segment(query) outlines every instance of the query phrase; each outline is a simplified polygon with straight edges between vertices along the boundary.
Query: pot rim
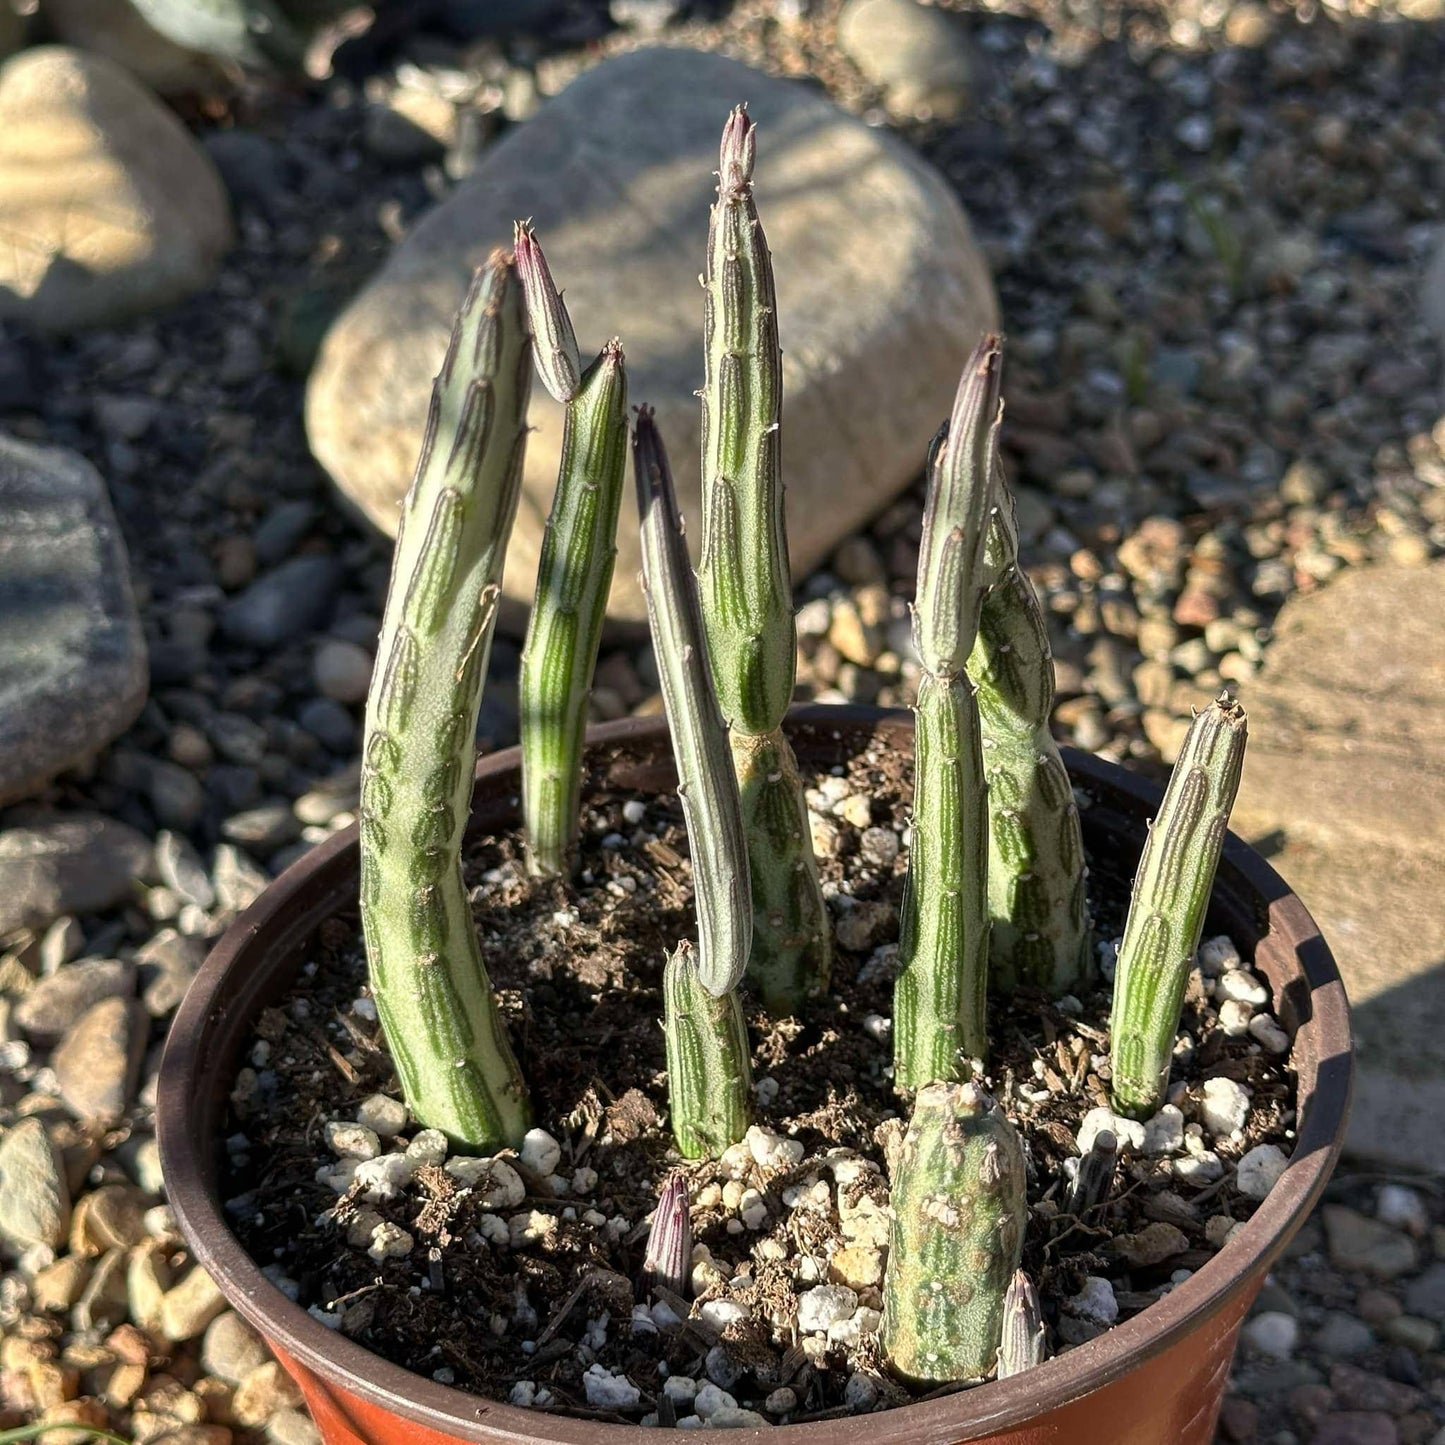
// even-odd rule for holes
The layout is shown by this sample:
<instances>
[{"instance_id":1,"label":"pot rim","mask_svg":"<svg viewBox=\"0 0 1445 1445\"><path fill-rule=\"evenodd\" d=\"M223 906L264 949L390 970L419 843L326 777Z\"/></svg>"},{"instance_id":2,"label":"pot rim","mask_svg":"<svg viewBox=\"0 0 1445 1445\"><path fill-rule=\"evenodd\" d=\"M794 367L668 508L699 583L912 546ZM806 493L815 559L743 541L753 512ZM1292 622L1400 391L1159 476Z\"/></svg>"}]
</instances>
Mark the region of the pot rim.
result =
<instances>
[{"instance_id":1,"label":"pot rim","mask_svg":"<svg viewBox=\"0 0 1445 1445\"><path fill-rule=\"evenodd\" d=\"M1315 1033L1314 1086L1299 1078L1302 1117L1288 1168L1252 1216L1206 1264L1154 1304L1094 1339L1021 1375L875 1414L781 1426L798 1445L821 1445L841 1438L877 1445L951 1441L1016 1427L1097 1390L1165 1349L1232 1302L1278 1254L1318 1200L1341 1149L1354 1081L1348 1005L1340 975L1314 920L1269 864L1231 831L1219 867L1236 892L1268 907L1268 938L1261 920L1261 948L1275 938L1295 954L1294 968L1309 988L1300 1028ZM472 1395L408 1371L321 1324L272 1285L229 1229L201 1153L215 1141L197 1141L187 1121L209 1069L201 1047L213 1014L224 1010L222 983L245 958L263 925L307 898L318 873L359 842L355 823L312 850L285 870L221 937L194 979L175 1017L165 1046L158 1087L156 1130L170 1207L196 1258L219 1284L229 1303L270 1341L307 1369L404 1419L464 1439L498 1438L558 1445L596 1445L601 1430L612 1445L655 1445L656 1430L542 1413ZM863 729L876 735L912 729L910 710L815 704L791 710L790 725ZM1156 810L1163 790L1109 762L1065 747L1069 774ZM668 741L663 718L628 718L588 728L588 747ZM519 768L521 749L514 747L480 758L476 778L490 778ZM290 946L285 933L270 946Z\"/></svg>"}]
</instances>

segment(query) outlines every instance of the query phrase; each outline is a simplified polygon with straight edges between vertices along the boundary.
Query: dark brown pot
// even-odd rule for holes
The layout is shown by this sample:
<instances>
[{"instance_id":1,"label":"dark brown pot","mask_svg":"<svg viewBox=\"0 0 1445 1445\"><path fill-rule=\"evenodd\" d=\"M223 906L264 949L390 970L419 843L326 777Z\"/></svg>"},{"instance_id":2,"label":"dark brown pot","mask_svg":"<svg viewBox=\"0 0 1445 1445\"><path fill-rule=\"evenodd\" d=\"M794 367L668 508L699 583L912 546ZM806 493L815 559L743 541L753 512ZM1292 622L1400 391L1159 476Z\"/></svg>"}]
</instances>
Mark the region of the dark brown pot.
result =
<instances>
[{"instance_id":1,"label":"dark brown pot","mask_svg":"<svg viewBox=\"0 0 1445 1445\"><path fill-rule=\"evenodd\" d=\"M1155 1305L1090 1342L1023 1375L886 1413L783 1427L795 1445L962 1445L1209 1445L1241 1322L1272 1263L1316 1202L1341 1148L1353 1078L1346 994L1328 948L1304 907L1263 859L1231 835L1224 851L1207 926L1249 948L1273 989L1279 1019L1292 1036L1299 1095L1298 1139L1289 1168L1262 1205L1214 1258ZM171 1206L196 1256L239 1312L263 1334L301 1387L328 1445L445 1445L455 1441L588 1445L656 1445L656 1431L554 1416L482 1400L405 1371L324 1327L272 1287L226 1226L219 1197L220 1153L228 1091L258 1013L287 991L318 924L352 902L358 886L357 830L353 826L329 840L286 871L222 938L193 984L171 1029L159 1081L158 1136ZM1128 886L1159 790L1089 755L1067 757L1072 776L1091 801L1081 814L1096 884ZM869 708L813 707L790 717L789 730L803 764L828 767L871 748L911 749L912 718ZM663 721L649 718L606 725L590 732L591 756L610 786L647 793L668 789L676 782ZM517 824L519 753L511 749L479 762L473 825L491 833Z\"/></svg>"}]
</instances>

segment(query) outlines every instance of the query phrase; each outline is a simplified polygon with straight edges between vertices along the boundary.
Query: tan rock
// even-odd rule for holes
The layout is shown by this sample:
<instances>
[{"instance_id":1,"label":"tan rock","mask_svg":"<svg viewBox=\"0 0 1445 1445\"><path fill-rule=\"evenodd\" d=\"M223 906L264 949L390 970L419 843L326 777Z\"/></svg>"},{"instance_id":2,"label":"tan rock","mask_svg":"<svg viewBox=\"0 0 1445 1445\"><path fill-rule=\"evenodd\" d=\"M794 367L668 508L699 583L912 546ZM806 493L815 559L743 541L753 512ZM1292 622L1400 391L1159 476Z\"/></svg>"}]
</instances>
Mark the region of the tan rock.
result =
<instances>
[{"instance_id":1,"label":"tan rock","mask_svg":"<svg viewBox=\"0 0 1445 1445\"><path fill-rule=\"evenodd\" d=\"M271 1360L252 1371L236 1390L232 1403L232 1415L240 1425L260 1428L272 1414L281 1409L298 1407L303 1403L300 1391L277 1362Z\"/></svg>"},{"instance_id":2,"label":"tan rock","mask_svg":"<svg viewBox=\"0 0 1445 1445\"><path fill-rule=\"evenodd\" d=\"M6 244L0 250L0 316L17 316L44 328L68 330L112 323L172 303L208 284L232 238L228 199L212 164L175 117L121 67L103 57L55 46L25 50L0 67L0 214L4 214Z\"/></svg>"},{"instance_id":3,"label":"tan rock","mask_svg":"<svg viewBox=\"0 0 1445 1445\"><path fill-rule=\"evenodd\" d=\"M45 0L44 13L48 32L61 43L111 59L159 95L174 95L205 89L228 88L221 67L204 55L179 47L149 26L130 0Z\"/></svg>"},{"instance_id":4,"label":"tan rock","mask_svg":"<svg viewBox=\"0 0 1445 1445\"><path fill-rule=\"evenodd\" d=\"M193 1267L181 1281L166 1292L161 1303L161 1332L165 1339L178 1342L201 1336L207 1325L225 1308L224 1296L202 1267L198 1265Z\"/></svg>"},{"instance_id":5,"label":"tan rock","mask_svg":"<svg viewBox=\"0 0 1445 1445\"><path fill-rule=\"evenodd\" d=\"M829 1261L830 1279L858 1291L881 1284L883 1276L884 1253L880 1248L858 1245L849 1245L837 1251Z\"/></svg>"},{"instance_id":6,"label":"tan rock","mask_svg":"<svg viewBox=\"0 0 1445 1445\"><path fill-rule=\"evenodd\" d=\"M702 381L702 301L698 287L721 128L730 105L745 97L759 126L757 198L775 263L785 378L783 461L794 574L801 576L920 473L928 439L946 414L965 353L998 316L987 268L956 199L937 174L878 130L866 126L808 88L769 78L721 56L684 50L641 50L594 66L487 154L472 178L418 225L328 333L307 388L307 428L312 450L350 501L390 534L420 446L432 380L472 269L510 236L513 218L532 216L587 353L617 333L626 348L630 397L653 404L673 463L694 549L699 541L699 407L693 392ZM525 481L505 582L507 597L531 603L541 534L556 479L562 411L534 385ZM641 620L637 526L630 489L622 517L610 613L616 619Z\"/></svg>"},{"instance_id":7,"label":"tan rock","mask_svg":"<svg viewBox=\"0 0 1445 1445\"><path fill-rule=\"evenodd\" d=\"M1249 840L1265 840L1270 860L1311 911L1337 958L1353 1009L1359 1068L1348 1146L1356 1154L1424 1170L1445 1170L1445 1143L1437 1127L1445 1104L1445 996L1439 973L1445 957L1445 910L1440 905L1445 866L1445 652L1439 641L1445 614L1445 563L1421 567L1385 565L1347 570L1319 591L1290 600L1279 616L1262 672L1240 691L1249 713L1250 740L1233 828Z\"/></svg>"}]
</instances>

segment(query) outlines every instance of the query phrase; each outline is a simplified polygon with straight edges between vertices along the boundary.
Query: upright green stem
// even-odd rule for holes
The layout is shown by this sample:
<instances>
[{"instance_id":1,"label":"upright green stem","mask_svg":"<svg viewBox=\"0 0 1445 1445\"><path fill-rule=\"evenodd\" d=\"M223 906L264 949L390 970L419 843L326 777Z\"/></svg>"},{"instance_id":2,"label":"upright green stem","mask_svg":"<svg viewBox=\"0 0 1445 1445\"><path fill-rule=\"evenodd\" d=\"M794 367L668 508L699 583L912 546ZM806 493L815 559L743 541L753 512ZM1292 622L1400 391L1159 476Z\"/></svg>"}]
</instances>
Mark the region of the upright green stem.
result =
<instances>
[{"instance_id":1,"label":"upright green stem","mask_svg":"<svg viewBox=\"0 0 1445 1445\"><path fill-rule=\"evenodd\" d=\"M1237 702L1224 695L1194 718L1173 770L1160 810L1150 829L1136 877L1116 966L1111 1027L1112 1098L1116 1111L1139 1119L1151 1116L1164 1102L1185 989L1202 928L1240 777L1247 738L1246 714Z\"/></svg>"},{"instance_id":2,"label":"upright green stem","mask_svg":"<svg viewBox=\"0 0 1445 1445\"><path fill-rule=\"evenodd\" d=\"M831 943L799 774L781 725L793 691L796 657L780 457L782 366L771 261L751 192L756 135L745 109L738 107L730 115L721 140L717 201L712 210L705 275L705 381L702 393L703 542L699 576L707 637L720 703L732 732L733 755L746 823L755 913L750 970L770 1011L789 1014L826 987L831 961Z\"/></svg>"},{"instance_id":3,"label":"upright green stem","mask_svg":"<svg viewBox=\"0 0 1445 1445\"><path fill-rule=\"evenodd\" d=\"M693 967L704 987L718 997L736 988L746 969L751 939L752 906L737 783L728 762L727 733L718 705L702 632L697 595L666 454L650 408L638 410L634 440L634 465L641 525L642 577L654 649L679 778L678 792L689 836L699 937L699 955Z\"/></svg>"},{"instance_id":4,"label":"upright green stem","mask_svg":"<svg viewBox=\"0 0 1445 1445\"><path fill-rule=\"evenodd\" d=\"M922 669L916 707L914 809L902 915L893 1026L895 1086L912 1091L938 1080L964 1079L987 1054L986 1005L988 944L986 795L978 708L963 666L975 639L984 589L983 548L1001 408L999 338L991 335L980 340L965 368L948 426L932 447L912 630Z\"/></svg>"},{"instance_id":5,"label":"upright green stem","mask_svg":"<svg viewBox=\"0 0 1445 1445\"><path fill-rule=\"evenodd\" d=\"M459 1145L484 1151L518 1143L530 1123L527 1096L481 958L459 860L472 787L476 723L507 545L521 484L530 370L520 288L511 258L499 251L478 271L458 316L444 364L435 383L421 456L403 509L367 714L361 790L361 916L373 994L406 1100L419 1124L440 1129Z\"/></svg>"},{"instance_id":6,"label":"upright green stem","mask_svg":"<svg viewBox=\"0 0 1445 1445\"><path fill-rule=\"evenodd\" d=\"M595 669L616 552L615 540L627 455L626 386L622 348L611 340L580 379L570 365L576 350L570 322L530 227L517 225L518 258L533 338L533 354L550 389L557 385L566 409L557 488L542 543L535 596L522 657L519 692L524 814L530 872L545 876L565 875L571 871L579 822L583 740L587 717L587 699Z\"/></svg>"},{"instance_id":7,"label":"upright green stem","mask_svg":"<svg viewBox=\"0 0 1445 1445\"><path fill-rule=\"evenodd\" d=\"M1019 563L1014 507L1000 468L994 468L994 504L987 531L984 568L993 582L983 602L978 635L967 663L980 711L989 815L988 888L992 977L1005 990L1024 984L1061 995L1087 983L1093 967L1085 894L1085 868L1079 817L1068 775L1048 725L1054 697L1053 667L1046 625L1036 593Z\"/></svg>"}]
</instances>

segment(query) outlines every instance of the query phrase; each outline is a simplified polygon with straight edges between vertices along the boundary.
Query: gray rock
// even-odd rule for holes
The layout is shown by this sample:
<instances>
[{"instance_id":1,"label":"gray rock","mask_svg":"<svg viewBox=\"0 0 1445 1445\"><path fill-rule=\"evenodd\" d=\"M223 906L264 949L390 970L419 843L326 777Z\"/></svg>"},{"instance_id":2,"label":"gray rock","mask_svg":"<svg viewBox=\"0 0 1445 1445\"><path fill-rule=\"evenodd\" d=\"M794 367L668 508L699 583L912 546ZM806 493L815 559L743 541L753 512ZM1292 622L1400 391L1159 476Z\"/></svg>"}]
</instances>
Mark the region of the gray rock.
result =
<instances>
[{"instance_id":1,"label":"gray rock","mask_svg":"<svg viewBox=\"0 0 1445 1445\"><path fill-rule=\"evenodd\" d=\"M57 773L90 757L131 724L144 704L149 680L144 638L130 586L128 557L103 479L83 457L59 448L33 446L0 435L0 804L37 792Z\"/></svg>"},{"instance_id":2,"label":"gray rock","mask_svg":"<svg viewBox=\"0 0 1445 1445\"><path fill-rule=\"evenodd\" d=\"M102 1125L119 1121L129 1103L137 1083L147 1034L146 1018L138 1003L112 997L97 1004L84 1013L53 1052L51 1063L59 1084L60 1098L78 1119Z\"/></svg>"},{"instance_id":3,"label":"gray rock","mask_svg":"<svg viewBox=\"0 0 1445 1445\"><path fill-rule=\"evenodd\" d=\"M224 79L218 67L207 58L175 45L149 26L128 0L45 0L45 22L51 34L61 43L103 56L115 62L161 96L214 90Z\"/></svg>"},{"instance_id":4,"label":"gray rock","mask_svg":"<svg viewBox=\"0 0 1445 1445\"><path fill-rule=\"evenodd\" d=\"M373 665L371 652L353 642L329 638L318 647L313 664L313 674L317 687L324 696L342 704L355 704L365 699L368 693Z\"/></svg>"},{"instance_id":5,"label":"gray rock","mask_svg":"<svg viewBox=\"0 0 1445 1445\"><path fill-rule=\"evenodd\" d=\"M392 532L422 437L432 380L471 270L510 235L514 217L532 216L587 347L619 333L627 350L630 393L654 404L676 468L684 513L698 516L699 408L693 392L702 380L701 303L698 292L721 128L729 107L745 97L760 127L756 194L775 263L785 375L783 448L794 572L800 577L916 476L927 439L947 412L962 361L982 330L996 324L996 305L985 264L950 188L914 155L803 86L769 78L721 56L685 50L639 50L592 67L485 155L473 178L413 230L378 276L331 327L308 385L307 424L311 447L345 496L385 531ZM534 386L524 490L505 581L510 599L529 603L560 450L561 409ZM610 611L615 618L642 619L636 517L623 517Z\"/></svg>"},{"instance_id":6,"label":"gray rock","mask_svg":"<svg viewBox=\"0 0 1445 1445\"><path fill-rule=\"evenodd\" d=\"M98 912L123 901L131 895L135 881L149 869L151 849L146 839L133 828L98 815L74 814L0 832L0 937L25 927L38 927L63 914Z\"/></svg>"},{"instance_id":7,"label":"gray rock","mask_svg":"<svg viewBox=\"0 0 1445 1445\"><path fill-rule=\"evenodd\" d=\"M274 0L193 0L131 0L149 24L176 45L211 56L220 61L261 68L288 69L299 65L304 51L304 40L285 12L295 6L281 6Z\"/></svg>"},{"instance_id":8,"label":"gray rock","mask_svg":"<svg viewBox=\"0 0 1445 1445\"><path fill-rule=\"evenodd\" d=\"M345 754L355 745L358 733L357 720L334 700L322 697L310 700L299 711L298 720L303 728L334 753Z\"/></svg>"},{"instance_id":9,"label":"gray rock","mask_svg":"<svg viewBox=\"0 0 1445 1445\"><path fill-rule=\"evenodd\" d=\"M89 1008L107 998L131 998L135 992L136 971L133 965L117 959L94 959L65 966L51 976L43 979L15 1006L14 1021L36 1042L48 1044L58 1041Z\"/></svg>"},{"instance_id":10,"label":"gray rock","mask_svg":"<svg viewBox=\"0 0 1445 1445\"><path fill-rule=\"evenodd\" d=\"M287 557L307 534L316 518L316 507L308 500L292 500L279 503L270 510L256 529L253 538L256 557L262 566L273 566Z\"/></svg>"},{"instance_id":11,"label":"gray rock","mask_svg":"<svg viewBox=\"0 0 1445 1445\"><path fill-rule=\"evenodd\" d=\"M142 999L147 1013L154 1018L164 1017L178 1006L206 954L206 943L201 939L187 936L168 928L160 931L135 953L135 962L139 970L143 990Z\"/></svg>"},{"instance_id":12,"label":"gray rock","mask_svg":"<svg viewBox=\"0 0 1445 1445\"><path fill-rule=\"evenodd\" d=\"M204 789L198 778L186 768L165 758L147 759L145 770L145 791L158 822L166 827L181 830L189 829L199 820L205 808L206 798Z\"/></svg>"},{"instance_id":13,"label":"gray rock","mask_svg":"<svg viewBox=\"0 0 1445 1445\"><path fill-rule=\"evenodd\" d=\"M1368 1324L1340 1311L1333 1310L1328 1312L1323 1322L1312 1337L1313 1347L1321 1353L1336 1358L1351 1358L1367 1352L1375 1342L1374 1335Z\"/></svg>"},{"instance_id":14,"label":"gray rock","mask_svg":"<svg viewBox=\"0 0 1445 1445\"><path fill-rule=\"evenodd\" d=\"M60 1160L40 1120L31 1117L16 1124L0 1138L0 1235L22 1249L36 1244L58 1246L65 1240L70 1216L70 1194Z\"/></svg>"},{"instance_id":15,"label":"gray rock","mask_svg":"<svg viewBox=\"0 0 1445 1445\"><path fill-rule=\"evenodd\" d=\"M1261 673L1239 688L1250 718L1250 746L1232 826L1246 838L1284 835L1271 862L1298 892L1336 953L1352 1008L1359 1066L1348 1144L1350 1152L1415 1170L1445 1170L1445 1139L1437 1125L1445 1100L1445 993L1437 973L1445 951L1445 911L1440 908L1440 880L1445 871L1445 661L1439 642L1439 619L1445 616L1445 562L1417 568L1389 564L1349 569L1313 593L1292 598L1280 613Z\"/></svg>"},{"instance_id":16,"label":"gray rock","mask_svg":"<svg viewBox=\"0 0 1445 1445\"><path fill-rule=\"evenodd\" d=\"M257 648L276 648L323 624L330 612L341 577L340 565L330 555L310 554L290 559L261 577L228 603L220 619L223 632L233 640Z\"/></svg>"},{"instance_id":17,"label":"gray rock","mask_svg":"<svg viewBox=\"0 0 1445 1445\"><path fill-rule=\"evenodd\" d=\"M1330 1260L1340 1270L1364 1272L1383 1280L1393 1279L1414 1269L1419 1259L1415 1241L1382 1224L1342 1205L1326 1204L1322 1211Z\"/></svg>"},{"instance_id":18,"label":"gray rock","mask_svg":"<svg viewBox=\"0 0 1445 1445\"><path fill-rule=\"evenodd\" d=\"M250 906L269 883L269 876L254 863L239 848L224 842L216 848L213 874L218 900L222 908L231 912L238 912Z\"/></svg>"},{"instance_id":19,"label":"gray rock","mask_svg":"<svg viewBox=\"0 0 1445 1445\"><path fill-rule=\"evenodd\" d=\"M228 200L215 168L178 119L125 70L101 56L55 45L25 50L0 67L0 210L5 216L8 243L0 255L0 316L17 316L46 329L70 330L118 322L166 306L209 284L232 239ZM37 172L45 174L44 187L33 185Z\"/></svg>"},{"instance_id":20,"label":"gray rock","mask_svg":"<svg viewBox=\"0 0 1445 1445\"><path fill-rule=\"evenodd\" d=\"M154 853L156 870L162 882L184 899L203 908L208 908L214 903L214 890L204 864L193 845L184 836L163 829L157 836Z\"/></svg>"},{"instance_id":21,"label":"gray rock","mask_svg":"<svg viewBox=\"0 0 1445 1445\"><path fill-rule=\"evenodd\" d=\"M1427 269L1423 284L1421 299L1421 309L1426 326L1445 348L1445 232L1442 232L1436 247L1433 259Z\"/></svg>"},{"instance_id":22,"label":"gray rock","mask_svg":"<svg viewBox=\"0 0 1445 1445\"><path fill-rule=\"evenodd\" d=\"M284 800L276 799L231 816L222 825L223 835L229 840L242 845L254 853L265 856L295 839L299 832L299 824L289 803Z\"/></svg>"},{"instance_id":23,"label":"gray rock","mask_svg":"<svg viewBox=\"0 0 1445 1445\"><path fill-rule=\"evenodd\" d=\"M1405 1294L1405 1307L1407 1313L1445 1324L1445 1262L1437 1262L1432 1264L1417 1278L1407 1286Z\"/></svg>"},{"instance_id":24,"label":"gray rock","mask_svg":"<svg viewBox=\"0 0 1445 1445\"><path fill-rule=\"evenodd\" d=\"M955 118L966 108L975 67L970 44L957 19L942 10L921 5L915 0L849 0L838 19L838 40L840 47L869 80L885 89L890 107L911 113L923 111L942 119Z\"/></svg>"}]
</instances>

